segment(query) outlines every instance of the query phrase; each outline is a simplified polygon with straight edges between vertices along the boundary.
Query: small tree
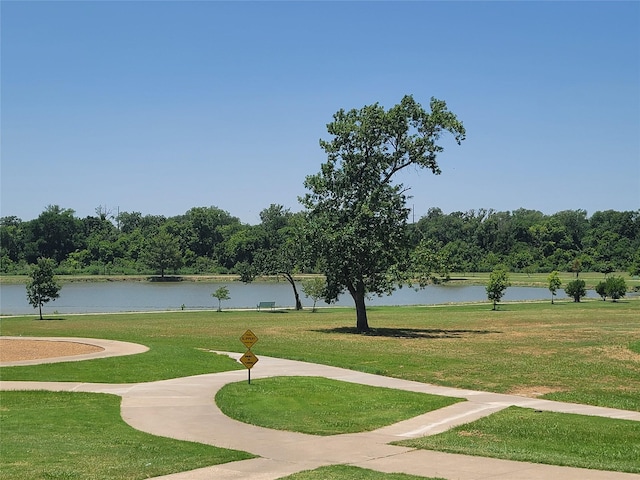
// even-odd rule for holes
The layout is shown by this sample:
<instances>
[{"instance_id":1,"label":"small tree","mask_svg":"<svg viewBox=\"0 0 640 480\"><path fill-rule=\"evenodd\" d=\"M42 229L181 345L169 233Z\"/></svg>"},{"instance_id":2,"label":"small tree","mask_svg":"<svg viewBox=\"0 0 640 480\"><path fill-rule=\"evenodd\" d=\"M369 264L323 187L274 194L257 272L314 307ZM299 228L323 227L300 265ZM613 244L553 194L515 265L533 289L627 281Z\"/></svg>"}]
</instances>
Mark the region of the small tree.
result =
<instances>
[{"instance_id":1,"label":"small tree","mask_svg":"<svg viewBox=\"0 0 640 480\"><path fill-rule=\"evenodd\" d=\"M585 281L580 279L576 279L568 283L565 289L566 294L574 299L574 302L580 302L581 298L586 295L586 287Z\"/></svg>"},{"instance_id":2,"label":"small tree","mask_svg":"<svg viewBox=\"0 0 640 480\"><path fill-rule=\"evenodd\" d=\"M61 287L55 278L53 270L54 266L53 260L46 258L39 258L36 265L32 270L30 274L30 279L27 283L26 287L28 302L35 308L39 308L39 317L42 321L42 306L46 303L59 297L59 292Z\"/></svg>"},{"instance_id":3,"label":"small tree","mask_svg":"<svg viewBox=\"0 0 640 480\"><path fill-rule=\"evenodd\" d=\"M313 300L312 312L316 312L316 306L317 300L325 296L326 287L326 283L323 277L314 277L307 279L303 280L302 285L302 289L306 296L307 296Z\"/></svg>"},{"instance_id":4,"label":"small tree","mask_svg":"<svg viewBox=\"0 0 640 480\"><path fill-rule=\"evenodd\" d=\"M572 272L574 272L576 276L576 279L578 279L580 271L582 270L582 261L578 258L576 258L572 263L571 268Z\"/></svg>"},{"instance_id":5,"label":"small tree","mask_svg":"<svg viewBox=\"0 0 640 480\"><path fill-rule=\"evenodd\" d=\"M560 279L557 271L552 271L547 278L548 284L548 288L552 295L551 299L551 303L553 304L557 289L561 286L562 283Z\"/></svg>"},{"instance_id":6,"label":"small tree","mask_svg":"<svg viewBox=\"0 0 640 480\"><path fill-rule=\"evenodd\" d=\"M601 281L596 285L595 289L596 293L598 293L601 297L603 301L606 301L607 293L606 283L605 281Z\"/></svg>"},{"instance_id":7,"label":"small tree","mask_svg":"<svg viewBox=\"0 0 640 480\"><path fill-rule=\"evenodd\" d=\"M221 286L215 291L211 294L211 296L218 299L218 307L217 311L220 312L221 310L221 301L230 299L229 292L229 290L227 286Z\"/></svg>"},{"instance_id":8,"label":"small tree","mask_svg":"<svg viewBox=\"0 0 640 480\"><path fill-rule=\"evenodd\" d=\"M606 279L605 284L605 291L608 296L615 302L619 299L625 296L627 289L626 283L623 277L619 276L611 276Z\"/></svg>"},{"instance_id":9,"label":"small tree","mask_svg":"<svg viewBox=\"0 0 640 480\"><path fill-rule=\"evenodd\" d=\"M495 269L490 275L489 282L486 288L488 299L493 301L493 310L497 310L497 303L499 302L507 288L511 285L510 282L508 272L503 269Z\"/></svg>"}]
</instances>

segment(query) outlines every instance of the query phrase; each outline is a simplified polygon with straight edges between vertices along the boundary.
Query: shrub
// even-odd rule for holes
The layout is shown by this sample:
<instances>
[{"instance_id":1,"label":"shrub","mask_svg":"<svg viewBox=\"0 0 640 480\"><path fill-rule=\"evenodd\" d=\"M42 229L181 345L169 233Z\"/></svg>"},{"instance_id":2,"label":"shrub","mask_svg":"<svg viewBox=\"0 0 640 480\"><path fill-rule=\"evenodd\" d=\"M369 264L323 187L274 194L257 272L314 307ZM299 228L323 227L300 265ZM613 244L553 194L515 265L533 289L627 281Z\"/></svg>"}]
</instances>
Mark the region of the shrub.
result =
<instances>
[{"instance_id":1,"label":"shrub","mask_svg":"<svg viewBox=\"0 0 640 480\"><path fill-rule=\"evenodd\" d=\"M586 286L585 281L580 279L576 279L568 283L565 289L566 294L574 299L574 302L580 302L581 298L586 295Z\"/></svg>"},{"instance_id":2,"label":"shrub","mask_svg":"<svg viewBox=\"0 0 640 480\"><path fill-rule=\"evenodd\" d=\"M613 276L607 278L596 285L595 290L605 302L608 295L614 302L625 296L627 289L626 283L623 277L617 276Z\"/></svg>"},{"instance_id":3,"label":"shrub","mask_svg":"<svg viewBox=\"0 0 640 480\"><path fill-rule=\"evenodd\" d=\"M605 284L605 289L606 293L614 302L621 298L625 296L627 289L626 283L623 277L619 276L611 276L606 279Z\"/></svg>"}]
</instances>

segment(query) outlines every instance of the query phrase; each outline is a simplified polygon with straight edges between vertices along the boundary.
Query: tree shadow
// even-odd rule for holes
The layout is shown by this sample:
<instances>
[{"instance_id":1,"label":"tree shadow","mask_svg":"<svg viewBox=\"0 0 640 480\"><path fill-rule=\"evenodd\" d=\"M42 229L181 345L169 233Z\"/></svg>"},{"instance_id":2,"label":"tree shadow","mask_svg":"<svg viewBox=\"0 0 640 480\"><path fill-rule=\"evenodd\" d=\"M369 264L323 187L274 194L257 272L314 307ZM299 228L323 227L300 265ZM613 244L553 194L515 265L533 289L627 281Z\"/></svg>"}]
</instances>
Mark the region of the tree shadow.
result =
<instances>
[{"instance_id":1,"label":"tree shadow","mask_svg":"<svg viewBox=\"0 0 640 480\"><path fill-rule=\"evenodd\" d=\"M461 338L473 335L498 334L502 331L488 330L447 329L431 329L409 328L375 328L371 329L367 332L360 332L354 327L338 327L330 329L320 329L312 331L322 333L353 334L380 337L417 339Z\"/></svg>"}]
</instances>

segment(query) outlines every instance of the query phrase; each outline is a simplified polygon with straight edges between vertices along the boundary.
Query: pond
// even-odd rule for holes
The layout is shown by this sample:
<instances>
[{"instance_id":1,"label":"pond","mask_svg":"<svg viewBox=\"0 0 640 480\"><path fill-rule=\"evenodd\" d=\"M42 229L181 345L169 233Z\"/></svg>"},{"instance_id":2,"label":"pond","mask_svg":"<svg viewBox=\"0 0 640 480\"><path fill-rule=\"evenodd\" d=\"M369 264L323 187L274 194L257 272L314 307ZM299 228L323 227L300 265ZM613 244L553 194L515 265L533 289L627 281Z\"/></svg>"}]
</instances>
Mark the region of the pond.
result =
<instances>
[{"instance_id":1,"label":"pond","mask_svg":"<svg viewBox=\"0 0 640 480\"><path fill-rule=\"evenodd\" d=\"M218 300L210 295L222 285L228 286L230 299L222 302L222 309L255 308L260 301L275 301L278 307L293 307L295 303L292 287L286 282L257 282L246 284L239 282L210 283L199 282L88 282L63 284L59 298L43 306L43 313L100 313L175 310L185 309L192 310L209 310L218 308ZM416 305L427 305L468 302L488 302L484 286L431 285L419 291L406 287L396 290L392 295L380 297L374 296L367 301L367 306ZM5 315L33 314L38 312L28 304L25 285L0 285L0 314ZM506 291L503 301L520 301L550 299L550 293L546 288L528 287L510 287ZM353 302L349 294L344 294L335 305L353 307ZM311 308L314 302L304 295L299 284L297 284L304 308ZM566 298L565 292L559 289L556 299ZM598 297L594 291L588 291L587 297ZM316 306L321 307L328 305L320 299Z\"/></svg>"}]
</instances>

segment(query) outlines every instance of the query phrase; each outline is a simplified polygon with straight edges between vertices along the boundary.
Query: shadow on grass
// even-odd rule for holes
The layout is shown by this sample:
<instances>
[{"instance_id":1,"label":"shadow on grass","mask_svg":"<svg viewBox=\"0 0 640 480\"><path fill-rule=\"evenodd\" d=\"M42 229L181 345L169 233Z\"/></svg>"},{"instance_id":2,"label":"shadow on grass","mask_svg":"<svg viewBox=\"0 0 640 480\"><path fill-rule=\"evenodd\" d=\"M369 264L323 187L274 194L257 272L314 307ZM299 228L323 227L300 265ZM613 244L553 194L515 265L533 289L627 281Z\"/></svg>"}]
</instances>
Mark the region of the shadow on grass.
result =
<instances>
[{"instance_id":1,"label":"shadow on grass","mask_svg":"<svg viewBox=\"0 0 640 480\"><path fill-rule=\"evenodd\" d=\"M371 336L399 338L425 338L429 339L448 338L460 338L473 335L498 334L503 332L499 331L491 330L431 329L405 328L376 328L364 333L360 332L354 327L336 327L338 328L313 330L316 332L326 333L353 334Z\"/></svg>"}]
</instances>

